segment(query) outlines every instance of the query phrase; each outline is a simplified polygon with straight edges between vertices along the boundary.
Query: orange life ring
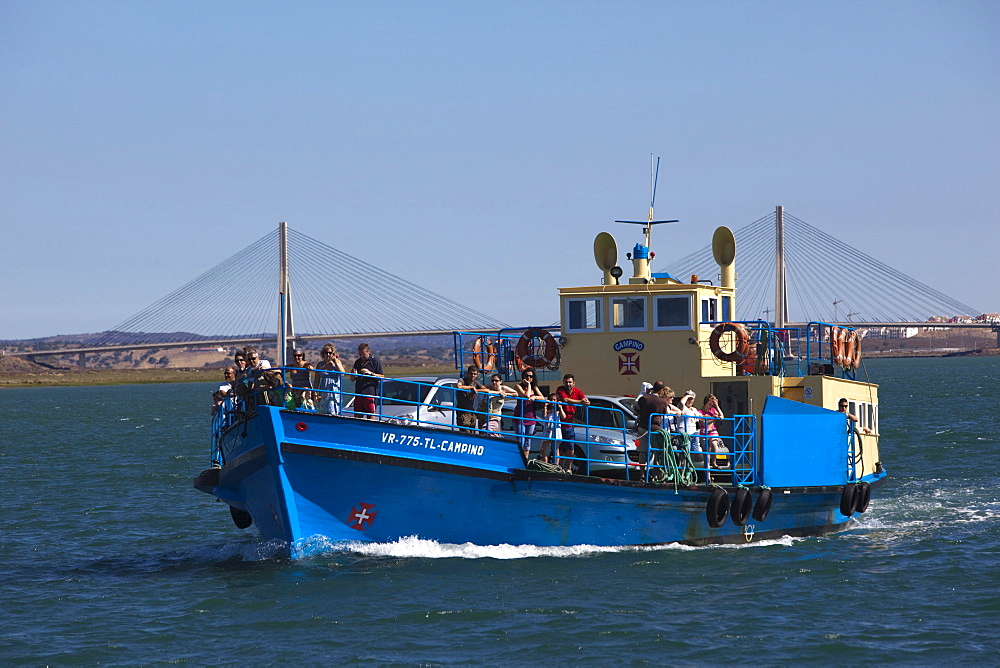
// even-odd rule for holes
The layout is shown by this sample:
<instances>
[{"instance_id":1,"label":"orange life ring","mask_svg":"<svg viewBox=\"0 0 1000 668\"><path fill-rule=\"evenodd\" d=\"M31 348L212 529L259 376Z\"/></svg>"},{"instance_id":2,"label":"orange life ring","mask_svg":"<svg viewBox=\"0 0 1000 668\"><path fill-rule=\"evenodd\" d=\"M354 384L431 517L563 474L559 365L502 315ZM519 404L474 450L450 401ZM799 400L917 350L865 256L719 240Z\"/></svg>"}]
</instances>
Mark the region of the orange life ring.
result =
<instances>
[{"instance_id":1,"label":"orange life ring","mask_svg":"<svg viewBox=\"0 0 1000 668\"><path fill-rule=\"evenodd\" d=\"M852 333L852 337L853 345L849 361L849 365L851 369L856 369L859 367L861 359L861 349L862 339L858 331L854 330Z\"/></svg>"},{"instance_id":2,"label":"orange life ring","mask_svg":"<svg viewBox=\"0 0 1000 668\"><path fill-rule=\"evenodd\" d=\"M844 344L843 347L843 356L842 365L845 370L851 369L856 345L856 332L852 330L846 330L843 337Z\"/></svg>"},{"instance_id":3,"label":"orange life ring","mask_svg":"<svg viewBox=\"0 0 1000 668\"><path fill-rule=\"evenodd\" d=\"M844 349L845 339L844 330L839 327L832 327L830 334L830 342L831 354L834 364L842 367L844 363Z\"/></svg>"},{"instance_id":4,"label":"orange life ring","mask_svg":"<svg viewBox=\"0 0 1000 668\"><path fill-rule=\"evenodd\" d=\"M522 371L529 367L540 368L552 365L557 357L558 345L551 333L543 329L534 328L526 331L522 334L515 347L515 360ZM539 353L533 343L534 339L539 339L544 345L544 353Z\"/></svg>"},{"instance_id":5,"label":"orange life ring","mask_svg":"<svg viewBox=\"0 0 1000 668\"><path fill-rule=\"evenodd\" d=\"M485 336L481 336L476 339L473 348L473 363L475 367L489 372L495 368L497 360L497 354L496 347L486 339L484 344ZM485 347L485 365L483 362L483 351Z\"/></svg>"},{"instance_id":6,"label":"orange life ring","mask_svg":"<svg viewBox=\"0 0 1000 668\"><path fill-rule=\"evenodd\" d=\"M709 343L711 351L715 357L724 362L738 362L743 360L747 357L749 350L749 334L745 326L739 323L726 322L716 326L710 336ZM733 351L727 353L722 351L721 344L721 336L727 332L733 332L736 342Z\"/></svg>"}]
</instances>

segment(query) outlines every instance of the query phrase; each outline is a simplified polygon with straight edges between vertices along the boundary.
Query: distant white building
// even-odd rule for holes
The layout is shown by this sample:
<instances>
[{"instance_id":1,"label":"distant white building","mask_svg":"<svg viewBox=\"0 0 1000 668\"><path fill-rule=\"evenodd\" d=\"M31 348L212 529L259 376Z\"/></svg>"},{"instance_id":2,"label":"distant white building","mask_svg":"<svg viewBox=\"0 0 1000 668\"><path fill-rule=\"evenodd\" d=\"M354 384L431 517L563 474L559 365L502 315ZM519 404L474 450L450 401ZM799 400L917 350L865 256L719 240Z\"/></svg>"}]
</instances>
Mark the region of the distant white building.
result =
<instances>
[{"instance_id":1,"label":"distant white building","mask_svg":"<svg viewBox=\"0 0 1000 668\"><path fill-rule=\"evenodd\" d=\"M910 338L919 334L921 328L915 327L875 327L860 330L862 338L881 339L899 339Z\"/></svg>"}]
</instances>

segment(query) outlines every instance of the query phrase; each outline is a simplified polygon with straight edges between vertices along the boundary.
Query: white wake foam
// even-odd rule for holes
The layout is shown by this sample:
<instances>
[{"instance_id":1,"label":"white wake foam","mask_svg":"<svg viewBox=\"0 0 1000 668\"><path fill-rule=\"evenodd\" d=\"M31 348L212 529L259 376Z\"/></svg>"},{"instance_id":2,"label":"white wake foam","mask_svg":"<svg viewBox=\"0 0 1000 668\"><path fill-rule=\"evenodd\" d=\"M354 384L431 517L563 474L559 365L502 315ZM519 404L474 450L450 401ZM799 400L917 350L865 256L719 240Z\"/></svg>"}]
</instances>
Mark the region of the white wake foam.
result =
<instances>
[{"instance_id":1,"label":"white wake foam","mask_svg":"<svg viewBox=\"0 0 1000 668\"><path fill-rule=\"evenodd\" d=\"M543 557L565 558L570 557L582 557L610 553L635 553L669 551L686 551L710 549L742 549L747 547L788 546L802 539L788 536L775 539L753 541L748 543L715 545L700 547L677 544L650 546L608 546L586 545L544 547L540 546L503 544L495 545L456 544L442 543L413 536L386 543L374 543L355 541L333 541L321 536L315 536L297 545L298 556L306 557L339 552L347 552L369 556L436 559L441 558L485 559L519 559Z\"/></svg>"}]
</instances>

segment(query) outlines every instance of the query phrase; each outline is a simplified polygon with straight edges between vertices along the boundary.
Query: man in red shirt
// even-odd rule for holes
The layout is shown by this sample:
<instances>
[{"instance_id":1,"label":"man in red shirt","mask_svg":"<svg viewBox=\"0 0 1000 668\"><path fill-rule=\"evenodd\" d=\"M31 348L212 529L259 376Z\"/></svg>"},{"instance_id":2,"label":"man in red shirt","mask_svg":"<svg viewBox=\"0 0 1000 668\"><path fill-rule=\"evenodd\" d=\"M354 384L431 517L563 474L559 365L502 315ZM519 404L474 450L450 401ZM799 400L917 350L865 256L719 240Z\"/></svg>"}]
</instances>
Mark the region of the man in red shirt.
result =
<instances>
[{"instance_id":1,"label":"man in red shirt","mask_svg":"<svg viewBox=\"0 0 1000 668\"><path fill-rule=\"evenodd\" d=\"M574 422L580 422L579 418L586 418L586 410L578 411L578 406L589 406L590 402L583 392L575 384L575 378L573 374L564 374L563 384L557 388L558 401L564 404L565 421L562 425L563 438L568 441L576 441ZM572 455L572 443L570 449Z\"/></svg>"}]
</instances>

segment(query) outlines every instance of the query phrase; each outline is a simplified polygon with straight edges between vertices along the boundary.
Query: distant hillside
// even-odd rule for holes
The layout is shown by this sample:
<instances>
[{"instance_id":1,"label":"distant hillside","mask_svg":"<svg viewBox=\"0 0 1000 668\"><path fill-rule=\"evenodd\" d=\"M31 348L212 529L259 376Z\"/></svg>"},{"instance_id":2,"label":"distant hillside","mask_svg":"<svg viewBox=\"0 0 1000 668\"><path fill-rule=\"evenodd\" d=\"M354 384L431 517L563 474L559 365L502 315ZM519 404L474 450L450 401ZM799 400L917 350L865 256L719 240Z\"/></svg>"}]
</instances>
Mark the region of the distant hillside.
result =
<instances>
[{"instance_id":1,"label":"distant hillside","mask_svg":"<svg viewBox=\"0 0 1000 668\"><path fill-rule=\"evenodd\" d=\"M321 359L320 350L328 340L336 345L344 360L350 363L356 358L356 345L366 340L373 350L385 363L407 367L436 367L453 364L453 338L449 335L395 336L366 338L362 336L349 338L335 338L300 343L298 347L306 351L307 360L316 365ZM220 367L230 363L236 346L192 346L187 348L154 348L86 354L86 366L91 369L134 369ZM30 352L34 350L53 350L91 346L97 344L110 345L124 337L118 331L54 336L20 340L0 340L0 349L6 352ZM37 364L17 358L4 358L5 364L1 367L10 371L61 370L79 368L76 354L41 356ZM166 339L200 341L211 337L180 332L168 333L145 333L137 340L152 343ZM278 357L273 343L257 346L263 357L272 361ZM137 342L136 335L128 334L129 343ZM21 365L16 370L12 364Z\"/></svg>"}]
</instances>

